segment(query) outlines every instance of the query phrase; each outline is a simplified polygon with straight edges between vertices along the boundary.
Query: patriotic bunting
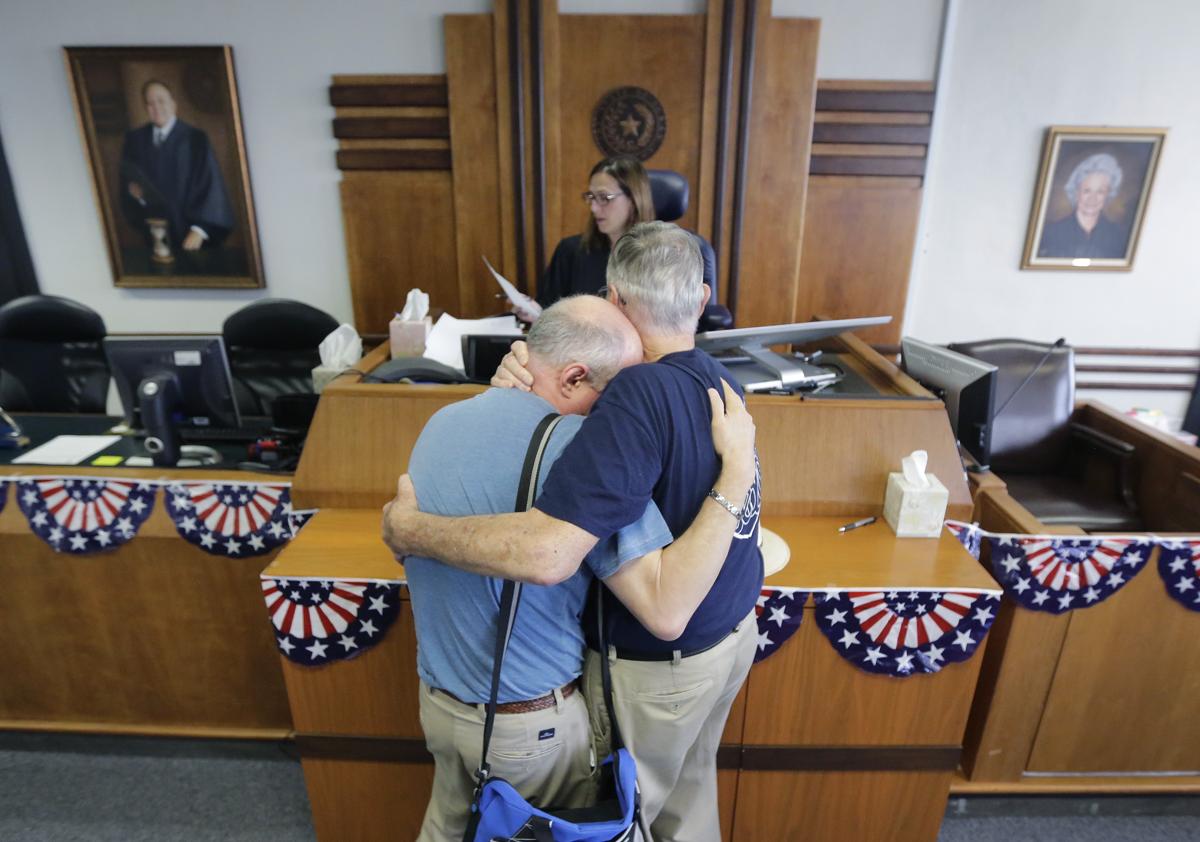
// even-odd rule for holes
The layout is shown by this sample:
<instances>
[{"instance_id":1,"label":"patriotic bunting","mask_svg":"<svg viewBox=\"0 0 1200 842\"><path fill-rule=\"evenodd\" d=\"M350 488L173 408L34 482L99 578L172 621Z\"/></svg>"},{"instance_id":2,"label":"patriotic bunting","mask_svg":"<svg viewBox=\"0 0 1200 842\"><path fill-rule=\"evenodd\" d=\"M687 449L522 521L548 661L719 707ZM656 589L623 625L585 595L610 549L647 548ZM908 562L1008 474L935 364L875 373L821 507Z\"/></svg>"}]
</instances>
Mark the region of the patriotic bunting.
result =
<instances>
[{"instance_id":1,"label":"patriotic bunting","mask_svg":"<svg viewBox=\"0 0 1200 842\"><path fill-rule=\"evenodd\" d=\"M1057 614L1102 602L1130 581L1143 567L1153 548L1153 542L1128 538L988 535L993 573L1011 597L1025 608Z\"/></svg>"},{"instance_id":2,"label":"patriotic bunting","mask_svg":"<svg viewBox=\"0 0 1200 842\"><path fill-rule=\"evenodd\" d=\"M774 588L764 588L760 593L755 609L757 620L758 642L754 662L763 660L771 655L797 631L803 619L803 609L808 597L808 593L796 589Z\"/></svg>"},{"instance_id":3,"label":"patriotic bunting","mask_svg":"<svg viewBox=\"0 0 1200 842\"><path fill-rule=\"evenodd\" d=\"M980 557L983 533L978 524L972 523L968 524L960 521L949 520L945 522L945 526L977 561Z\"/></svg>"},{"instance_id":4,"label":"patriotic bunting","mask_svg":"<svg viewBox=\"0 0 1200 842\"><path fill-rule=\"evenodd\" d=\"M1170 596L1192 611L1200 611L1200 539L1188 539L1184 540L1161 540L1158 565L1160 575Z\"/></svg>"},{"instance_id":5,"label":"patriotic bunting","mask_svg":"<svg viewBox=\"0 0 1200 842\"><path fill-rule=\"evenodd\" d=\"M292 537L295 537L308 522L317 513L318 509L310 509L306 510L292 510L288 517Z\"/></svg>"},{"instance_id":6,"label":"patriotic bunting","mask_svg":"<svg viewBox=\"0 0 1200 842\"><path fill-rule=\"evenodd\" d=\"M819 593L815 596L817 626L842 657L864 671L896 677L939 672L946 664L967 661L982 642L997 614L1000 596L995 593L913 590L888 591L874 590Z\"/></svg>"},{"instance_id":7,"label":"patriotic bunting","mask_svg":"<svg viewBox=\"0 0 1200 842\"><path fill-rule=\"evenodd\" d=\"M397 582L378 583L322 580L262 578L262 589L268 613L275 629L277 646L282 654L294 663L306 666L318 666L329 662L353 658L380 641L399 613L401 584Z\"/></svg>"},{"instance_id":8,"label":"patriotic bunting","mask_svg":"<svg viewBox=\"0 0 1200 842\"><path fill-rule=\"evenodd\" d=\"M242 557L263 555L286 543L293 536L292 511L288 486L280 484L247 485L235 483L173 482L166 487L166 507L180 537L212 554L230 557Z\"/></svg>"},{"instance_id":9,"label":"patriotic bunting","mask_svg":"<svg viewBox=\"0 0 1200 842\"><path fill-rule=\"evenodd\" d=\"M129 480L89 478L48 477L19 479L16 491L18 504L33 532L57 551L80 554L112 549L130 541L153 509L156 486L152 483Z\"/></svg>"}]
</instances>

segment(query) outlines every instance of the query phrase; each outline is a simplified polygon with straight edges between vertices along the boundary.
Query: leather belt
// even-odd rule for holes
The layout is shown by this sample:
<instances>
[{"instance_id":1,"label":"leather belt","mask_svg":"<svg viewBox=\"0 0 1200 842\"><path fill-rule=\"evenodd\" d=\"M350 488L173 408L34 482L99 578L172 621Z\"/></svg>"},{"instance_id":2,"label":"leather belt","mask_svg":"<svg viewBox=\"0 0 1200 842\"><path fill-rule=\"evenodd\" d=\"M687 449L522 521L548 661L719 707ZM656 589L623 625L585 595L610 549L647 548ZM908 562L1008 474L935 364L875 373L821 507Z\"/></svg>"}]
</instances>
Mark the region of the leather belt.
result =
<instances>
[{"instance_id":1,"label":"leather belt","mask_svg":"<svg viewBox=\"0 0 1200 842\"><path fill-rule=\"evenodd\" d=\"M616 658L621 659L646 662L666 662L675 660L677 651L680 659L686 658L701 654L714 648L723 642L740 628L740 623L727 634L709 644L689 651L676 650L661 652L639 652L616 647Z\"/></svg>"},{"instance_id":2,"label":"leather belt","mask_svg":"<svg viewBox=\"0 0 1200 842\"><path fill-rule=\"evenodd\" d=\"M534 699L497 704L496 709L497 713L506 714L525 713L539 711L556 705L555 693L553 692ZM436 691L462 704L474 707L482 706L484 703L473 703L464 701L448 691L438 688L432 688ZM578 687L577 681L573 681L560 688L562 699L572 696Z\"/></svg>"}]
</instances>

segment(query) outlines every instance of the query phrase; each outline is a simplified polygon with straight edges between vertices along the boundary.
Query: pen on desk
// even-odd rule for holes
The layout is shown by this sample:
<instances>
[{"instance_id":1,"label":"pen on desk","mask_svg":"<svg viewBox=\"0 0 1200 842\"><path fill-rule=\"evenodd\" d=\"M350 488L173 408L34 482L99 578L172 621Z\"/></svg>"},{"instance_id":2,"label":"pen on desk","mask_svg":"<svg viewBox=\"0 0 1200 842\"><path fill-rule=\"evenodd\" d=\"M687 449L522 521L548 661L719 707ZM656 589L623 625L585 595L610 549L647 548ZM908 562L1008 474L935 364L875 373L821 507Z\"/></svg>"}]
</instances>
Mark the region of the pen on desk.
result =
<instances>
[{"instance_id":1,"label":"pen on desk","mask_svg":"<svg viewBox=\"0 0 1200 842\"><path fill-rule=\"evenodd\" d=\"M839 527L837 531L840 533L844 533L873 523L878 519L874 516L869 517L852 522Z\"/></svg>"}]
</instances>

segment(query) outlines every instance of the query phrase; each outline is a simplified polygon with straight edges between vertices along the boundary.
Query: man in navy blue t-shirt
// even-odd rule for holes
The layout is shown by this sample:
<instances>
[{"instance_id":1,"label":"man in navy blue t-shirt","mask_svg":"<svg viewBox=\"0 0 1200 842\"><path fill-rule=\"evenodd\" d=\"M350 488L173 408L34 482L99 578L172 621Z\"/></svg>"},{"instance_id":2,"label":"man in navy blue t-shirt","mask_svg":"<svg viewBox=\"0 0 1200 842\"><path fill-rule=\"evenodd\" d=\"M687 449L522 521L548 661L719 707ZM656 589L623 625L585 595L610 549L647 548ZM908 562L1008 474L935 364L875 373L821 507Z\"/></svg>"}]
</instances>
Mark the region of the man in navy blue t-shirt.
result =
<instances>
[{"instance_id":1,"label":"man in navy blue t-shirt","mask_svg":"<svg viewBox=\"0 0 1200 842\"><path fill-rule=\"evenodd\" d=\"M530 576L533 569L539 582L571 576L590 547L640 517L648 501L654 500L674 535L681 535L704 503L723 506L738 521L733 542L713 586L685 626L656 638L617 600L606 601L616 710L623 738L638 762L644 814L655 840L720 840L715 755L728 711L752 663L757 639L753 610L764 578L759 547L759 483L757 477L746 500L726 500L712 487L721 467L712 446L707 389L733 377L694 345L695 326L710 292L702 282L700 253L691 235L673 225L655 222L636 225L614 246L608 269L608 297L624 311L641 336L648 365L633 366L616 375L552 470L533 510L527 513L448 521L413 512L410 500L393 507L388 517L393 551L426 555L493 575ZM589 653L584 679L595 729L603 737L608 729L599 689L598 653Z\"/></svg>"}]
</instances>

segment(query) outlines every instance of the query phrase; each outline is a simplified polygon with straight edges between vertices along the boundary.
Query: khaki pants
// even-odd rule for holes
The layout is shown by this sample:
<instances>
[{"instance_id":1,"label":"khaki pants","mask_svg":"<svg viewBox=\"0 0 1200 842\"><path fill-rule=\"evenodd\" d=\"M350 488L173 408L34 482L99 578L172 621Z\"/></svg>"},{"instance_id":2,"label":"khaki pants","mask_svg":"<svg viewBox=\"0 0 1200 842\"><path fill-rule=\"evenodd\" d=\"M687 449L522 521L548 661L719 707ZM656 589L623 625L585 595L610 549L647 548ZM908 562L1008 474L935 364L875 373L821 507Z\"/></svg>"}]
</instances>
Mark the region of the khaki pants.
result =
<instances>
[{"instance_id":1,"label":"khaki pants","mask_svg":"<svg viewBox=\"0 0 1200 842\"><path fill-rule=\"evenodd\" d=\"M505 779L532 804L540 807L583 807L594 799L591 752L591 736L586 706L581 693L576 692L551 707L531 713L496 714L489 751L492 776ZM422 842L460 842L466 827L481 752L485 706L463 704L421 682L419 712L428 750L434 755L435 771L432 792L418 840Z\"/></svg>"},{"instance_id":2,"label":"khaki pants","mask_svg":"<svg viewBox=\"0 0 1200 842\"><path fill-rule=\"evenodd\" d=\"M716 755L729 710L752 665L757 646L757 625L753 611L734 632L710 650L678 661L649 662L610 658L615 709L624 742L636 760L644 821L655 842L720 842ZM583 678L599 758L607 755L610 730L603 698L599 654L589 650Z\"/></svg>"}]
</instances>

